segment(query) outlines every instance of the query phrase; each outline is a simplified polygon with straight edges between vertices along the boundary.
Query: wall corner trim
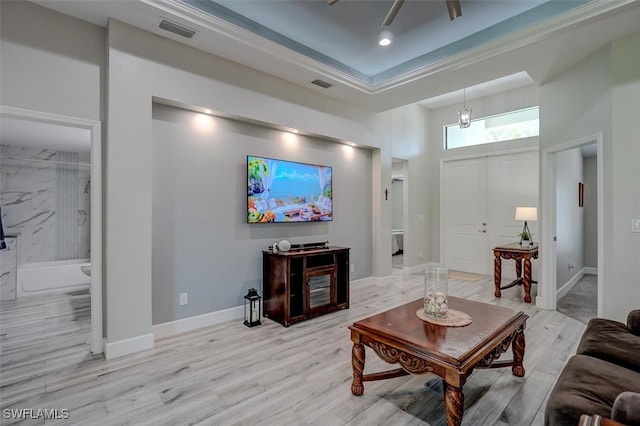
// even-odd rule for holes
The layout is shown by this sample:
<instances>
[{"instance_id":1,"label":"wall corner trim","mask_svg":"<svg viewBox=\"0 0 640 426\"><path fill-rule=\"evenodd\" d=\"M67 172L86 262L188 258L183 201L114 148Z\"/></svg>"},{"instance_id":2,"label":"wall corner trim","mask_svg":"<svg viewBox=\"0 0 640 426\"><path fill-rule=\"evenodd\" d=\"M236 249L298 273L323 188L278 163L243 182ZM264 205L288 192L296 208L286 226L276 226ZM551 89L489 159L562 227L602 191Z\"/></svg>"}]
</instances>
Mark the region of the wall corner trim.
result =
<instances>
[{"instance_id":1,"label":"wall corner trim","mask_svg":"<svg viewBox=\"0 0 640 426\"><path fill-rule=\"evenodd\" d=\"M148 349L152 349L154 346L154 337L152 333L146 334L126 339L113 342L105 342L105 357L107 360L135 353Z\"/></svg>"},{"instance_id":2,"label":"wall corner trim","mask_svg":"<svg viewBox=\"0 0 640 426\"><path fill-rule=\"evenodd\" d=\"M244 315L244 306L242 305L191 317L168 322L152 326L152 331L154 339L159 339L191 331L225 322L242 318Z\"/></svg>"}]
</instances>

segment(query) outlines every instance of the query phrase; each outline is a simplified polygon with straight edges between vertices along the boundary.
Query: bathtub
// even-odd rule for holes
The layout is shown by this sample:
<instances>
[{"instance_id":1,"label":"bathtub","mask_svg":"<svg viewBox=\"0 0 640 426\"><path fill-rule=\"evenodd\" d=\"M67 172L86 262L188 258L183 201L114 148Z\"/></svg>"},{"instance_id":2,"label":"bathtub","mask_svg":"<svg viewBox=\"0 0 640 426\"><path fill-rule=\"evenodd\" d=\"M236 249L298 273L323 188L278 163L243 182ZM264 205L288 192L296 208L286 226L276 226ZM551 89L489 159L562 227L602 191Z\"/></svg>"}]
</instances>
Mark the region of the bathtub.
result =
<instances>
[{"instance_id":1,"label":"bathtub","mask_svg":"<svg viewBox=\"0 0 640 426\"><path fill-rule=\"evenodd\" d=\"M17 297L39 294L43 294L57 292L64 292L84 289L88 289L90 284L90 277L85 274L81 271L81 265L89 265L91 259L76 259L74 260L67 260L24 264L18 267L17 272Z\"/></svg>"}]
</instances>

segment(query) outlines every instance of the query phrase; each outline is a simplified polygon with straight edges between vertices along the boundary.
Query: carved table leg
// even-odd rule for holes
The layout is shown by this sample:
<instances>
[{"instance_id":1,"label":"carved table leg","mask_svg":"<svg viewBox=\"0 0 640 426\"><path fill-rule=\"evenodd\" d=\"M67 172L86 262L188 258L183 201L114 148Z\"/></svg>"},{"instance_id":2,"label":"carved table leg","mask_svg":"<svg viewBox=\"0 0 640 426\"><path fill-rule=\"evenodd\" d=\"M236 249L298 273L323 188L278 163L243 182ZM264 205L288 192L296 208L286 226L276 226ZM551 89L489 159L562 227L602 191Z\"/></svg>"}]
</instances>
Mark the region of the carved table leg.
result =
<instances>
[{"instance_id":1,"label":"carved table leg","mask_svg":"<svg viewBox=\"0 0 640 426\"><path fill-rule=\"evenodd\" d=\"M494 267L494 283L495 289L494 296L497 297L501 297L500 284L501 286L501 259L500 254L496 254L495 256Z\"/></svg>"},{"instance_id":2,"label":"carved table leg","mask_svg":"<svg viewBox=\"0 0 640 426\"><path fill-rule=\"evenodd\" d=\"M524 300L527 304L532 302L530 291L531 289L531 260L527 258L524 261L524 275L523 284L525 295Z\"/></svg>"},{"instance_id":3,"label":"carved table leg","mask_svg":"<svg viewBox=\"0 0 640 426\"><path fill-rule=\"evenodd\" d=\"M514 376L520 377L524 377L525 373L525 370L523 366L523 361L525 349L525 340L524 331L522 327L517 331L512 343L513 361L512 372Z\"/></svg>"},{"instance_id":4,"label":"carved table leg","mask_svg":"<svg viewBox=\"0 0 640 426\"><path fill-rule=\"evenodd\" d=\"M361 396L364 390L363 381L363 373L365 361L365 354L364 347L359 341L354 343L352 350L352 358L353 380L351 387L352 394L356 396Z\"/></svg>"},{"instance_id":5,"label":"carved table leg","mask_svg":"<svg viewBox=\"0 0 640 426\"><path fill-rule=\"evenodd\" d=\"M464 406L464 396L461 388L458 388L447 383L443 380L444 393L445 411L447 426L459 426L462 421Z\"/></svg>"},{"instance_id":6,"label":"carved table leg","mask_svg":"<svg viewBox=\"0 0 640 426\"><path fill-rule=\"evenodd\" d=\"M522 276L522 259L515 259L516 273L516 278L521 278Z\"/></svg>"}]
</instances>

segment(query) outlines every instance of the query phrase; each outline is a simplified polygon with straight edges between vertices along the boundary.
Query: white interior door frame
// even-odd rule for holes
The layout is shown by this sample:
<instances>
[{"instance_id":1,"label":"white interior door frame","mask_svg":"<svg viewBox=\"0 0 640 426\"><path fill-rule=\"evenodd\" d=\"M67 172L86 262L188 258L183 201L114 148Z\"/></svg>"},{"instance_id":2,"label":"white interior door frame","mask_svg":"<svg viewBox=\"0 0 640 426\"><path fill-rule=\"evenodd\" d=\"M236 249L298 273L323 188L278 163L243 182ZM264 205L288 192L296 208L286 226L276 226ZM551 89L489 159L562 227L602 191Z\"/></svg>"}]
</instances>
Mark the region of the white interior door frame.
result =
<instances>
[{"instance_id":1,"label":"white interior door frame","mask_svg":"<svg viewBox=\"0 0 640 426\"><path fill-rule=\"evenodd\" d=\"M90 215L91 223L90 235L91 255L91 274L90 287L91 309L91 350L94 354L103 353L103 323L102 300L102 166L102 143L101 122L88 119L67 116L1 105L0 106L0 116L17 119L48 123L87 129L91 132L91 194L90 199L91 211Z\"/></svg>"},{"instance_id":2,"label":"white interior door frame","mask_svg":"<svg viewBox=\"0 0 640 426\"><path fill-rule=\"evenodd\" d=\"M605 278L604 258L603 249L604 234L603 169L603 138L602 133L590 135L549 148L542 151L541 165L542 169L541 180L542 195L540 224L542 228L541 251L542 277L538 285L539 293L536 299L536 305L543 309L555 310L557 302L556 247L555 240L556 228L556 154L560 152L590 144L596 142L597 152L597 234L598 241L597 252L598 275L597 280L597 315L601 317L603 310L603 285Z\"/></svg>"}]
</instances>

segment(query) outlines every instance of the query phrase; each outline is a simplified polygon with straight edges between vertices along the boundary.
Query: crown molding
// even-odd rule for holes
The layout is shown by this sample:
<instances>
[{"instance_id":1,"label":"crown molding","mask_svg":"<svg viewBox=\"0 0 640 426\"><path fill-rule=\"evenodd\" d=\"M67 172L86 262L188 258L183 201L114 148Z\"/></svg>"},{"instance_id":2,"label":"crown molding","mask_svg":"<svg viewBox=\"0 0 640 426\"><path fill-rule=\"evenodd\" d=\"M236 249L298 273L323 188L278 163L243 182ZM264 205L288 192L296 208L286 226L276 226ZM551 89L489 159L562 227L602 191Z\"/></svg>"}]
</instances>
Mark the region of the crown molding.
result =
<instances>
[{"instance_id":1,"label":"crown molding","mask_svg":"<svg viewBox=\"0 0 640 426\"><path fill-rule=\"evenodd\" d=\"M595 0L560 15L507 36L454 55L446 59L419 67L412 71L403 73L376 84L369 82L376 76L370 77L370 81L364 81L345 72L239 27L180 0L140 0L141 2L196 26L240 44L257 54L243 53L242 58L227 58L234 61L259 70L266 68L260 59L268 56L279 62L278 69L306 70L316 78L351 88L365 95L376 95L438 73L460 69L476 63L532 44L579 24L607 14L622 10L631 5L638 5L637 0ZM183 41L196 48L218 54L215 49L197 45L197 40ZM309 88L311 79L307 78L302 81L298 75L299 84L308 81Z\"/></svg>"},{"instance_id":2,"label":"crown molding","mask_svg":"<svg viewBox=\"0 0 640 426\"><path fill-rule=\"evenodd\" d=\"M626 7L633 4L638 4L638 0L594 0L594 1L541 23L478 47L472 48L443 60L418 68L413 71L396 76L375 85L370 85L370 94L377 94L434 74L446 71L460 69L476 63L526 46L540 41L550 36L587 21Z\"/></svg>"}]
</instances>

